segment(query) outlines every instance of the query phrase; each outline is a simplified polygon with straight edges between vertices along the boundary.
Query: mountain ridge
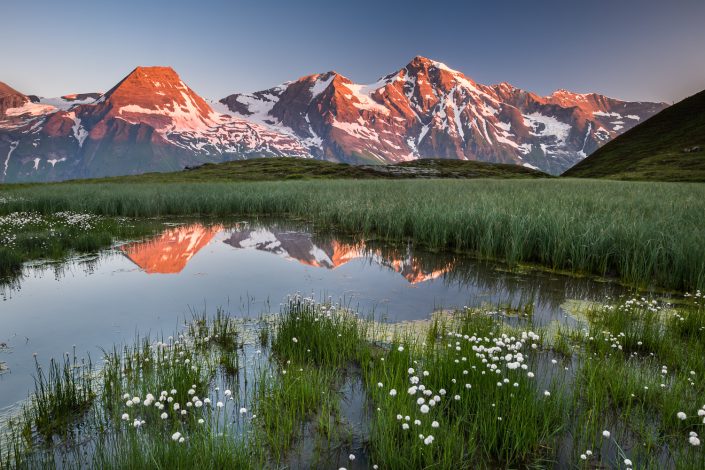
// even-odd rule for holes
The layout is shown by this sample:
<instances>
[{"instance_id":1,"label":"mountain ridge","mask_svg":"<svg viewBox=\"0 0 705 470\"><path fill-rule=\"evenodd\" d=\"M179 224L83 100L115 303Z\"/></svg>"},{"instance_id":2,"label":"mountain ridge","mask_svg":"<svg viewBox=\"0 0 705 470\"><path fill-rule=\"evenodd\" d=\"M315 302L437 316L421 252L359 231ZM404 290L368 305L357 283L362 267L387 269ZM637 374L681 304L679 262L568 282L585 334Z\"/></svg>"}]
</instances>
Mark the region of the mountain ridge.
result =
<instances>
[{"instance_id":1,"label":"mountain ridge","mask_svg":"<svg viewBox=\"0 0 705 470\"><path fill-rule=\"evenodd\" d=\"M554 173L560 173L613 137L665 107L666 103L626 102L594 93L576 93L559 90L545 98L506 83L483 85L441 63L418 55L404 67L369 85L360 85L333 71L305 76L259 92L230 95L220 100L235 114L300 138L304 144L315 143L308 148L315 157L354 163L367 162L386 163L421 158L454 158L518 164Z\"/></svg>"},{"instance_id":2,"label":"mountain ridge","mask_svg":"<svg viewBox=\"0 0 705 470\"><path fill-rule=\"evenodd\" d=\"M0 88L0 182L51 181L179 170L185 167L247 158L288 156L323 159L335 162L387 164L425 158L441 158L513 164L558 174L612 138L666 106L662 103L625 102L594 93L581 94L558 90L545 98L506 83L483 85L441 63L418 55L402 68L369 85L358 84L335 71L308 75L259 92L231 94L217 102L206 100L185 84L170 66L138 66L105 93L73 93L52 100L25 95L4 84Z\"/></svg>"}]
</instances>

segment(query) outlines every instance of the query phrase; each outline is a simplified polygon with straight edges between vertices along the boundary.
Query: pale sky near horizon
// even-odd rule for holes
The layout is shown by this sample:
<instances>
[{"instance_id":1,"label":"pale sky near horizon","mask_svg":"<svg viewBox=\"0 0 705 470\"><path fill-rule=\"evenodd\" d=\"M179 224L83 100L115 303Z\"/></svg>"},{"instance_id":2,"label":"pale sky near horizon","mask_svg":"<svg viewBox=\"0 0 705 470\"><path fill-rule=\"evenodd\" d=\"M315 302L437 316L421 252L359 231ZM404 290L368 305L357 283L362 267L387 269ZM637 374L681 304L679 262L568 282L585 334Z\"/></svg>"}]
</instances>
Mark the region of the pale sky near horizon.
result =
<instances>
[{"instance_id":1,"label":"pale sky near horizon","mask_svg":"<svg viewBox=\"0 0 705 470\"><path fill-rule=\"evenodd\" d=\"M369 83L404 66L415 54L441 61L484 84L506 81L518 87L544 95L560 87L578 92L597 92L621 99L675 102L705 88L705 0L594 0L590 2L505 0L500 2L465 0L435 2L360 0L348 2L310 0L290 1L258 0L143 1L99 2L84 0L3 0L0 22L0 79L23 93L44 96L107 90L138 65L171 65L189 86L206 98L221 98L234 92L261 90L307 74L335 70L358 83Z\"/></svg>"}]
</instances>

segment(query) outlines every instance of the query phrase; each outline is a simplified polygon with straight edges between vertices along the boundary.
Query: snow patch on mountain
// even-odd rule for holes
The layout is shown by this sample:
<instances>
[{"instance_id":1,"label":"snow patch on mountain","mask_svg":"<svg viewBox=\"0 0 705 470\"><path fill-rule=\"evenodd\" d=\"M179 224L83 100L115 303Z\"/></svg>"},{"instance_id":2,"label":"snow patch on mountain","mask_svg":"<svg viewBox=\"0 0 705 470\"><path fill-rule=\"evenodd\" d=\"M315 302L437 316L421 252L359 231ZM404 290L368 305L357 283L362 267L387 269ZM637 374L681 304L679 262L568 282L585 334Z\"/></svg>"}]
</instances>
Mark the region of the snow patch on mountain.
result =
<instances>
[{"instance_id":1,"label":"snow patch on mountain","mask_svg":"<svg viewBox=\"0 0 705 470\"><path fill-rule=\"evenodd\" d=\"M12 154L19 144L19 141L12 141L10 145L9 151L5 160L4 165L4 176L7 176L7 173L10 159Z\"/></svg>"},{"instance_id":2,"label":"snow patch on mountain","mask_svg":"<svg viewBox=\"0 0 705 470\"><path fill-rule=\"evenodd\" d=\"M543 137L555 137L556 144L560 145L564 144L570 132L571 128L570 124L565 123L560 121L554 117L542 115L538 112L528 114L524 114L524 124L533 129L532 135Z\"/></svg>"}]
</instances>

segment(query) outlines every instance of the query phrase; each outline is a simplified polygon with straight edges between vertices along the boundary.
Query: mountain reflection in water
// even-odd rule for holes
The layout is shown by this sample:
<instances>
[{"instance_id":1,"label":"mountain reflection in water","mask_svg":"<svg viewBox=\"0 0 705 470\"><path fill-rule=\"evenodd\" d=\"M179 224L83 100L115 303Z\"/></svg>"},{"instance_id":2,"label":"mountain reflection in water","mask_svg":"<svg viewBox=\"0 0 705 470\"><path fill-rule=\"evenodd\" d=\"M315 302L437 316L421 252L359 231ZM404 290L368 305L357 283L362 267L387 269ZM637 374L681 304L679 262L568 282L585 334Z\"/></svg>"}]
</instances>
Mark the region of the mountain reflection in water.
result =
<instances>
[{"instance_id":1,"label":"mountain reflection in water","mask_svg":"<svg viewBox=\"0 0 705 470\"><path fill-rule=\"evenodd\" d=\"M384 254L381 249L369 249L364 242L347 243L336 240L315 241L313 235L304 231L296 231L262 227L254 228L236 225L223 242L237 249L252 249L273 254L309 266L330 269L335 269L353 260L363 258L399 273L410 283L415 284L440 277L452 268L452 263L446 263L434 269L425 269L412 254L410 248L404 253ZM227 229L220 225L207 226L198 223L168 228L160 235L150 240L123 245L120 249L128 258L148 274L175 274L181 272L196 253L209 244L216 234Z\"/></svg>"}]
</instances>

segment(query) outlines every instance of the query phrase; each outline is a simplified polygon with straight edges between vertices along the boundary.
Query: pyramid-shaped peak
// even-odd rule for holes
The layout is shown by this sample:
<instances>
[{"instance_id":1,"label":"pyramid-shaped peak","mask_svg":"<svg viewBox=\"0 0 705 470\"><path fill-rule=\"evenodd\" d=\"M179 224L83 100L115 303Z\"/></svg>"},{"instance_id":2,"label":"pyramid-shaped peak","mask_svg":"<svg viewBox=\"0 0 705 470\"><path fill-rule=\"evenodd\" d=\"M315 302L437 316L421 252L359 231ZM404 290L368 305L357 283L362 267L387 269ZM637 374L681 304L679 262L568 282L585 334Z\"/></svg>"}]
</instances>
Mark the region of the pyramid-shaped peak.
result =
<instances>
[{"instance_id":1,"label":"pyramid-shaped peak","mask_svg":"<svg viewBox=\"0 0 705 470\"><path fill-rule=\"evenodd\" d=\"M427 70L435 68L448 72L455 73L459 73L459 72L447 66L445 63L431 59L421 55L417 55L407 64L406 69L420 69Z\"/></svg>"},{"instance_id":2,"label":"pyramid-shaped peak","mask_svg":"<svg viewBox=\"0 0 705 470\"><path fill-rule=\"evenodd\" d=\"M10 96L17 96L24 97L25 95L11 87L5 83L0 81L0 98L4 98Z\"/></svg>"}]
</instances>

